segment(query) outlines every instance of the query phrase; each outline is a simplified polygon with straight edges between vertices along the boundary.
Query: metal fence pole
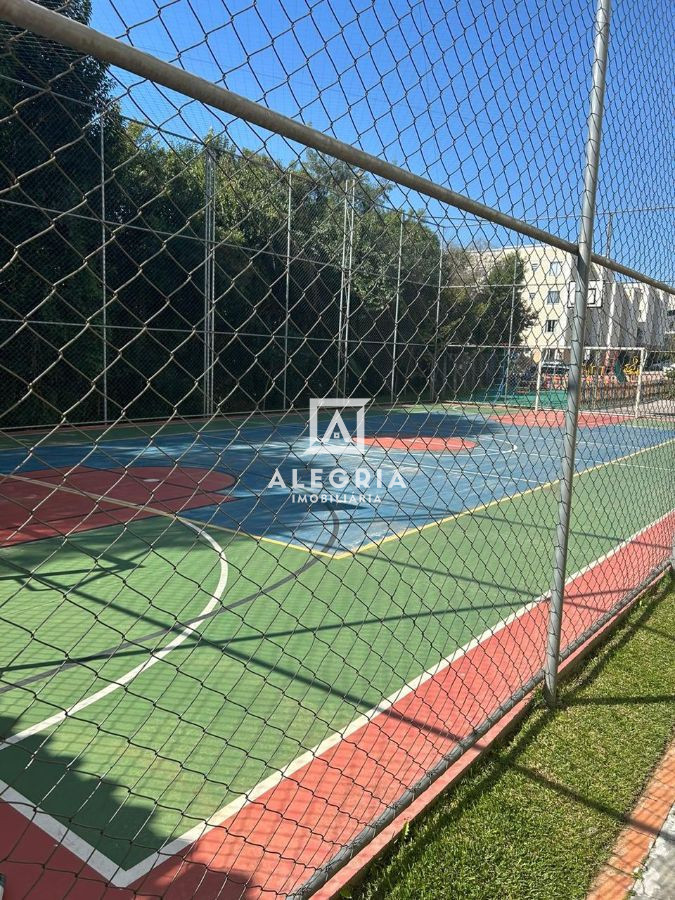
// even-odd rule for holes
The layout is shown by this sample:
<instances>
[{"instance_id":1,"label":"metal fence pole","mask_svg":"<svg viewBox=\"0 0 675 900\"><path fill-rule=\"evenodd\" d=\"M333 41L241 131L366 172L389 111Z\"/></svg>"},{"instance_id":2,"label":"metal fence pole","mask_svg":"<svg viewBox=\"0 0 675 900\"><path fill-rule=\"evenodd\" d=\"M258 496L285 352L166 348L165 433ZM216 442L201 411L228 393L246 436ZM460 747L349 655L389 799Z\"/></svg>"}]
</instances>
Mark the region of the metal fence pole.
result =
<instances>
[{"instance_id":1,"label":"metal fence pole","mask_svg":"<svg viewBox=\"0 0 675 900\"><path fill-rule=\"evenodd\" d=\"M215 239L216 183L217 173L213 151L209 150L211 183L210 188L211 245L210 260L210 349L211 361L210 392L211 414L215 413L215 364L216 360L215 345Z\"/></svg>"},{"instance_id":2,"label":"metal fence pole","mask_svg":"<svg viewBox=\"0 0 675 900\"><path fill-rule=\"evenodd\" d=\"M348 206L348 201L349 181L345 181L344 188L343 223L342 246L340 276L339 311L337 350L336 393L340 391L340 383L342 367L342 347L343 325L343 309L345 288L346 274L347 238Z\"/></svg>"},{"instance_id":3,"label":"metal fence pole","mask_svg":"<svg viewBox=\"0 0 675 900\"><path fill-rule=\"evenodd\" d=\"M556 700L566 569L573 487L579 404L584 347L588 289L591 270L591 259L599 162L610 22L611 0L598 0L596 9L593 70L586 143L584 181L577 262L575 303L572 326L570 369L568 379L568 400L565 424L564 457L562 467L560 501L552 587L549 611L545 672L545 693L549 705L554 705Z\"/></svg>"},{"instance_id":4,"label":"metal fence pole","mask_svg":"<svg viewBox=\"0 0 675 900\"><path fill-rule=\"evenodd\" d=\"M215 349L214 336L215 314L214 306L215 288L214 246L215 238L215 170L214 159L211 149L207 146L205 150L205 162L204 177L205 182L204 265L204 371L203 375L204 411L206 417L214 414L214 379Z\"/></svg>"},{"instance_id":5,"label":"metal fence pole","mask_svg":"<svg viewBox=\"0 0 675 900\"><path fill-rule=\"evenodd\" d=\"M634 412L634 418L638 418L641 399L643 374L646 360L646 347L640 347L640 362L639 366L636 390L636 396Z\"/></svg>"},{"instance_id":6,"label":"metal fence pole","mask_svg":"<svg viewBox=\"0 0 675 900\"><path fill-rule=\"evenodd\" d=\"M403 234L404 217L402 214L400 224L400 228L398 252L397 277L395 299L394 328L393 335L392 364L390 382L390 395L391 403L394 404L395 394L395 380L397 357L398 323L399 325L400 292Z\"/></svg>"},{"instance_id":7,"label":"metal fence pole","mask_svg":"<svg viewBox=\"0 0 675 900\"><path fill-rule=\"evenodd\" d=\"M105 167L105 110L99 116L100 144L100 170L101 192L101 261L102 303L101 315L102 323L102 386L103 408L103 421L107 424L109 419L108 408L108 383L107 372L108 368L107 355L107 239L106 214Z\"/></svg>"},{"instance_id":8,"label":"metal fence pole","mask_svg":"<svg viewBox=\"0 0 675 900\"><path fill-rule=\"evenodd\" d=\"M343 378L342 395L346 397L347 389L347 377L349 350L349 327L351 296L352 274L354 239L355 198L356 182L356 178L352 179L351 206L349 221L349 228L347 262L346 279L345 305L344 340L343 363Z\"/></svg>"},{"instance_id":9,"label":"metal fence pole","mask_svg":"<svg viewBox=\"0 0 675 900\"><path fill-rule=\"evenodd\" d=\"M442 279L443 257L444 247L442 233L439 239L439 265L437 289L435 314L434 346L431 377L431 403L436 402L436 373L438 362L438 342L440 323L440 308Z\"/></svg>"},{"instance_id":10,"label":"metal fence pole","mask_svg":"<svg viewBox=\"0 0 675 900\"><path fill-rule=\"evenodd\" d=\"M610 280L607 269L602 278L602 288L603 296L605 293L605 286L609 285L609 300L608 317L606 335L606 341L607 349L612 347L615 314L616 294L616 284ZM611 251L611 247L613 232L613 213L609 211L606 229L605 242L605 253L604 255L608 257ZM608 365L611 351L612 350L608 349L606 356L606 365Z\"/></svg>"},{"instance_id":11,"label":"metal fence pole","mask_svg":"<svg viewBox=\"0 0 675 900\"><path fill-rule=\"evenodd\" d=\"M289 170L288 177L287 216L285 293L284 338L283 388L283 407L285 411L288 407L287 384L287 374L289 363L288 351L289 341L290 294L291 237L292 221L291 222L292 210L292 174Z\"/></svg>"},{"instance_id":12,"label":"metal fence pole","mask_svg":"<svg viewBox=\"0 0 675 900\"><path fill-rule=\"evenodd\" d=\"M542 350L539 350L539 359L537 365L536 387L535 392L535 397L534 412L536 413L539 411L541 395L542 367L544 354Z\"/></svg>"},{"instance_id":13,"label":"metal fence pole","mask_svg":"<svg viewBox=\"0 0 675 900\"><path fill-rule=\"evenodd\" d=\"M513 330L515 306L516 281L518 254L518 245L516 245L514 256L514 261L512 277L511 307L510 314L507 354L505 378L504 400L508 399L508 392L510 373L511 353L511 349L513 337Z\"/></svg>"}]
</instances>

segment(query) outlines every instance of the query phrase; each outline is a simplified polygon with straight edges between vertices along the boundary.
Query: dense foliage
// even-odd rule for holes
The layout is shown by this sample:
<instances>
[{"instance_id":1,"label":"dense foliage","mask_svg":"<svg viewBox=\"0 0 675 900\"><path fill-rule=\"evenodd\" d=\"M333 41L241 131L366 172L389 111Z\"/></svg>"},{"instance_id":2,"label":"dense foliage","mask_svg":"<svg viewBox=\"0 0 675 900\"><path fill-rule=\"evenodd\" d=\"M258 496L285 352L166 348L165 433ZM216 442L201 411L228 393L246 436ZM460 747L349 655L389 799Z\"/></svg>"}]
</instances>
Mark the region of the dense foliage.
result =
<instances>
[{"instance_id":1,"label":"dense foliage","mask_svg":"<svg viewBox=\"0 0 675 900\"><path fill-rule=\"evenodd\" d=\"M205 186L207 163L215 172L214 296L215 300L215 398L221 411L281 407L284 368L288 399L295 404L343 389L373 397L390 392L394 330L397 334L396 397L430 396L431 386L476 385L497 377L505 355L477 349L467 356L466 345L514 342L530 321L522 301L523 263L507 252L485 266L487 255L441 244L437 230L418 214L394 209L390 187L310 152L292 166L255 152L238 150L222 136L205 135L202 144L173 139L123 118L119 107L109 101L106 68L90 58L80 58L47 41L6 28L10 37L0 58L0 201L0 283L4 426L100 419L104 370L111 415L133 418L196 414L203 410L202 373L204 368ZM67 14L88 22L90 0L75 0L66 6ZM288 192L291 176L290 280L286 283ZM107 346L104 358L102 305L105 298ZM442 254L442 286L438 307L439 259ZM104 158L105 191L101 191L101 154Z\"/></svg>"}]
</instances>

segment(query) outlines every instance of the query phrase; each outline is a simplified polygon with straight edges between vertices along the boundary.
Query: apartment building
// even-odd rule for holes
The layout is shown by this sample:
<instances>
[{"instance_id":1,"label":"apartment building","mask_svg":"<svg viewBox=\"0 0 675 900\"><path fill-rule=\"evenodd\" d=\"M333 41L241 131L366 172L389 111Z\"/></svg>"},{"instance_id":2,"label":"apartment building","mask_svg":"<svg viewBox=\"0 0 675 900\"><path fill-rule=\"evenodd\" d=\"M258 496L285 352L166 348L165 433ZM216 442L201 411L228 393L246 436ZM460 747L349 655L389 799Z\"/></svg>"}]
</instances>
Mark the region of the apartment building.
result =
<instances>
[{"instance_id":1,"label":"apartment building","mask_svg":"<svg viewBox=\"0 0 675 900\"><path fill-rule=\"evenodd\" d=\"M670 295L644 284L618 281L614 272L594 266L590 285L587 316L586 343L588 347L616 347L665 349L672 318L668 311L672 305ZM480 252L483 259L489 255L492 260L516 251L525 262L523 300L534 315L534 323L522 334L522 343L533 350L541 350L547 359L565 359L569 347L572 306L574 301L575 261L570 254L549 245L531 244Z\"/></svg>"}]
</instances>

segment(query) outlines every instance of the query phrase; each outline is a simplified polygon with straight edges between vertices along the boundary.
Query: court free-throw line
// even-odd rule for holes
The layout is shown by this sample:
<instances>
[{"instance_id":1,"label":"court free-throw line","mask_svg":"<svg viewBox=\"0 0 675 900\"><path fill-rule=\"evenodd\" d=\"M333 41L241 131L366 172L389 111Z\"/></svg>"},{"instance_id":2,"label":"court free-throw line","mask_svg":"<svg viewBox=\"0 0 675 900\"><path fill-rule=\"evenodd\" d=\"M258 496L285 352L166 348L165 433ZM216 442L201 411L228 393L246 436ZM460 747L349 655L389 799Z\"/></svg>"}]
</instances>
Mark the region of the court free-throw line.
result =
<instances>
[{"instance_id":1,"label":"court free-throw line","mask_svg":"<svg viewBox=\"0 0 675 900\"><path fill-rule=\"evenodd\" d=\"M150 657L98 691L67 708L5 739L0 742L0 751L46 729L56 725L125 686L166 657L189 637L197 633L197 628L187 624L175 638L159 651L151 651ZM206 532L196 525L186 520L180 520L186 525L196 532L198 536L208 542L218 555L220 563L220 574L218 583L210 598L198 615L200 619L208 615L220 602L226 587L228 578L228 565L223 548Z\"/></svg>"}]
</instances>

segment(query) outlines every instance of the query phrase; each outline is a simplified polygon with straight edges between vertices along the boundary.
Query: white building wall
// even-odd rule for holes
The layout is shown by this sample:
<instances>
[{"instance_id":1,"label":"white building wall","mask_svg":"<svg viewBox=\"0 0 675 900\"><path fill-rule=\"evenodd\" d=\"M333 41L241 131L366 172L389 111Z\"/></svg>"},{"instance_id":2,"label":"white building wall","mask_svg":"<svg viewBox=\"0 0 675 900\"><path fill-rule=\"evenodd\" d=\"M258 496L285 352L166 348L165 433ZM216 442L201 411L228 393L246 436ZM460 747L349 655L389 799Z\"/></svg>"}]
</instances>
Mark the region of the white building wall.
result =
<instances>
[{"instance_id":1,"label":"white building wall","mask_svg":"<svg viewBox=\"0 0 675 900\"><path fill-rule=\"evenodd\" d=\"M544 350L547 357L564 358L570 343L571 309L568 305L571 286L575 280L575 261L571 255L554 247L538 244L487 250L479 254L486 266L507 254L517 252L525 261L523 299L535 317L533 324L523 332L522 343L530 348ZM600 308L589 307L587 313L586 345L590 347L645 347L657 349L665 348L670 295L644 284L617 281L614 272L593 267L591 286L603 300Z\"/></svg>"}]
</instances>

